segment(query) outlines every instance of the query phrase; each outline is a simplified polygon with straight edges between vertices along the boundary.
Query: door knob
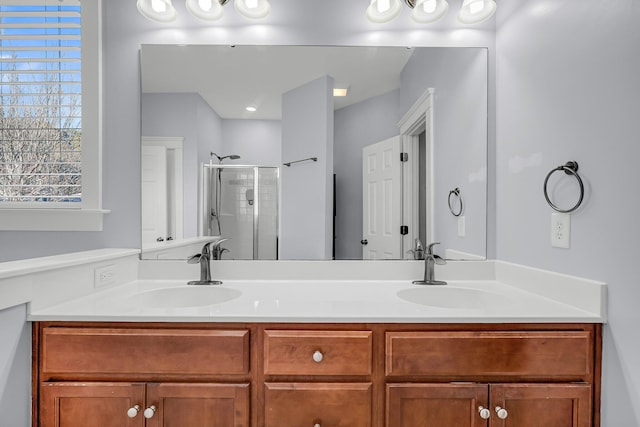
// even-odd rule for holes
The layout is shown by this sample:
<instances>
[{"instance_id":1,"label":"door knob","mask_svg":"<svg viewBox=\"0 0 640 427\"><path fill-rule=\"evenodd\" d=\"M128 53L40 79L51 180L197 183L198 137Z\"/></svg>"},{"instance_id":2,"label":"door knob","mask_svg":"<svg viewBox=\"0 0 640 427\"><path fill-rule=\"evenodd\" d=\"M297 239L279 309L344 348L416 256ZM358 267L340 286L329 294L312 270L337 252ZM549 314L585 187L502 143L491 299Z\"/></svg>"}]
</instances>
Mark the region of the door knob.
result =
<instances>
[{"instance_id":1,"label":"door knob","mask_svg":"<svg viewBox=\"0 0 640 427\"><path fill-rule=\"evenodd\" d=\"M368 244L368 240L366 239L364 239L359 242L363 245L367 245Z\"/></svg>"},{"instance_id":2,"label":"door knob","mask_svg":"<svg viewBox=\"0 0 640 427\"><path fill-rule=\"evenodd\" d=\"M149 419L153 417L156 411L156 406L154 405L149 406L151 407L146 408L143 414L145 418Z\"/></svg>"},{"instance_id":3,"label":"door knob","mask_svg":"<svg viewBox=\"0 0 640 427\"><path fill-rule=\"evenodd\" d=\"M140 406L138 405L136 405L128 409L127 414L128 417L131 418L135 418L139 412L140 410Z\"/></svg>"},{"instance_id":4,"label":"door knob","mask_svg":"<svg viewBox=\"0 0 640 427\"><path fill-rule=\"evenodd\" d=\"M495 410L497 414L498 418L502 419L506 419L508 417L508 413L506 409L502 408L499 406L498 405L495 409Z\"/></svg>"},{"instance_id":5,"label":"door knob","mask_svg":"<svg viewBox=\"0 0 640 427\"><path fill-rule=\"evenodd\" d=\"M480 417L485 420L490 418L490 410L481 406L479 406L478 409Z\"/></svg>"}]
</instances>

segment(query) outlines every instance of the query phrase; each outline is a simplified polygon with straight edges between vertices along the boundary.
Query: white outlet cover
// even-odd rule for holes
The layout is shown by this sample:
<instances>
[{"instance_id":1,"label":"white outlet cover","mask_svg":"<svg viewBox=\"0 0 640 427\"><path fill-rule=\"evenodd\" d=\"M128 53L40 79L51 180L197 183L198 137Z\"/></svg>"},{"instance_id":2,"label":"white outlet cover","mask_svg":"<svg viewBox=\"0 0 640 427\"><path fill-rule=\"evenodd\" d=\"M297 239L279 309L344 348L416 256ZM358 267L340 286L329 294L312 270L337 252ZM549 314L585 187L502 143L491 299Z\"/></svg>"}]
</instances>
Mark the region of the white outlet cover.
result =
<instances>
[{"instance_id":1,"label":"white outlet cover","mask_svg":"<svg viewBox=\"0 0 640 427\"><path fill-rule=\"evenodd\" d=\"M466 229L465 218L464 216L459 216L458 219L458 228L457 233L458 237L465 237L466 233Z\"/></svg>"},{"instance_id":2,"label":"white outlet cover","mask_svg":"<svg viewBox=\"0 0 640 427\"><path fill-rule=\"evenodd\" d=\"M571 221L571 214L563 213L556 213L551 214L551 246L553 247L569 249L570 247Z\"/></svg>"}]
</instances>

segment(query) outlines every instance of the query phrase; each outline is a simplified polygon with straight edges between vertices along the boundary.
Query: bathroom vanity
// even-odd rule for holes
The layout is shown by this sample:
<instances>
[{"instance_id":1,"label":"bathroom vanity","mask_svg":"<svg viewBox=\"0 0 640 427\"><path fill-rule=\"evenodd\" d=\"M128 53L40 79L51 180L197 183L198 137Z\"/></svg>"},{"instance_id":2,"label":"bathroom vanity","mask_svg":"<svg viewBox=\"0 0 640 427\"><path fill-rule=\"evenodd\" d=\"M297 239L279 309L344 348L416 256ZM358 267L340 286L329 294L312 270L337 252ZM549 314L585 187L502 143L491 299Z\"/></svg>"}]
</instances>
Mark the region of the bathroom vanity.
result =
<instances>
[{"instance_id":1,"label":"bathroom vanity","mask_svg":"<svg viewBox=\"0 0 640 427\"><path fill-rule=\"evenodd\" d=\"M102 289L75 291L82 296L32 304L29 316L34 323L33 403L34 427L125 426L324 427L409 427L426 425L468 427L599 427L602 323L606 321L606 286L602 283L491 261L449 267L437 273L450 284L431 288L413 285L395 270L387 273L402 280L388 280L375 269L393 270L394 263L367 264L381 280L289 279L239 280L225 277L222 286L186 286L179 262L161 271L162 263L140 269L136 279ZM336 275L348 277L349 271L336 271Z\"/></svg>"},{"instance_id":2,"label":"bathroom vanity","mask_svg":"<svg viewBox=\"0 0 640 427\"><path fill-rule=\"evenodd\" d=\"M489 426L560 426L589 427L599 425L601 328L599 324L569 323L301 323L85 322L43 321L34 324L34 402L35 424L43 427L130 426L260 426L405 427L427 425L466 427Z\"/></svg>"}]
</instances>

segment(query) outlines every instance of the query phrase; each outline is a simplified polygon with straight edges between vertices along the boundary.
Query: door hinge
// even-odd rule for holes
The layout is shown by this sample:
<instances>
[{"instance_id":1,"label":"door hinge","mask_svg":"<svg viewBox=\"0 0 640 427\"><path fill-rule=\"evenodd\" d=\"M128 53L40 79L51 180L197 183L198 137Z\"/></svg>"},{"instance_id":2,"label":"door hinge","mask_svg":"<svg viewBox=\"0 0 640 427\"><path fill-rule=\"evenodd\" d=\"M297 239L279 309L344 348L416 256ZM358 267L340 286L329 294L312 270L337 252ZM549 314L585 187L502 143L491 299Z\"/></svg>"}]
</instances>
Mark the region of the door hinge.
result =
<instances>
[{"instance_id":1,"label":"door hinge","mask_svg":"<svg viewBox=\"0 0 640 427\"><path fill-rule=\"evenodd\" d=\"M400 161L403 162L407 162L408 160L408 153L404 152L401 152L400 155Z\"/></svg>"},{"instance_id":2,"label":"door hinge","mask_svg":"<svg viewBox=\"0 0 640 427\"><path fill-rule=\"evenodd\" d=\"M401 225L403 226L400 226L400 234L403 235L407 235L409 231L409 230L408 226L404 225Z\"/></svg>"}]
</instances>

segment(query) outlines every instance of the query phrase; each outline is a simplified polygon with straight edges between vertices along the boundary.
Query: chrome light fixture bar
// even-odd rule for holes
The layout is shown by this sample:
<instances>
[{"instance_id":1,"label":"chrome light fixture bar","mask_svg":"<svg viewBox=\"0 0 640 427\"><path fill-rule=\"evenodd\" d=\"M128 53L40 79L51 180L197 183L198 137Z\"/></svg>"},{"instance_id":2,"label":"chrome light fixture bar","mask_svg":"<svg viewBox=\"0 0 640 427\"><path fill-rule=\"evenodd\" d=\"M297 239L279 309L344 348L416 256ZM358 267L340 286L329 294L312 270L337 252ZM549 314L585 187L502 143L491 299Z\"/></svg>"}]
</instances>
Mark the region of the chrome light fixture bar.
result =
<instances>
[{"instance_id":1,"label":"chrome light fixture bar","mask_svg":"<svg viewBox=\"0 0 640 427\"><path fill-rule=\"evenodd\" d=\"M177 13L172 4L172 0L137 0L137 7L142 15L151 20L164 23L174 21L177 17ZM214 21L220 19L223 15L223 6L229 2L229 0L186 0L186 8L192 15L199 19L206 21ZM234 7L239 13L247 18L254 19L261 19L266 17L270 13L271 7L268 0L234 0Z\"/></svg>"},{"instance_id":2,"label":"chrome light fixture bar","mask_svg":"<svg viewBox=\"0 0 640 427\"><path fill-rule=\"evenodd\" d=\"M419 23L430 23L435 22L445 16L449 8L448 0L404 0L404 2L412 11L412 19ZM464 0L462 7L458 15L458 21L465 24L474 24L482 22L493 16L496 10L496 4L495 0ZM369 20L376 23L385 23L390 21L397 17L402 11L402 3L398 0L372 0L367 10L366 14Z\"/></svg>"}]
</instances>

